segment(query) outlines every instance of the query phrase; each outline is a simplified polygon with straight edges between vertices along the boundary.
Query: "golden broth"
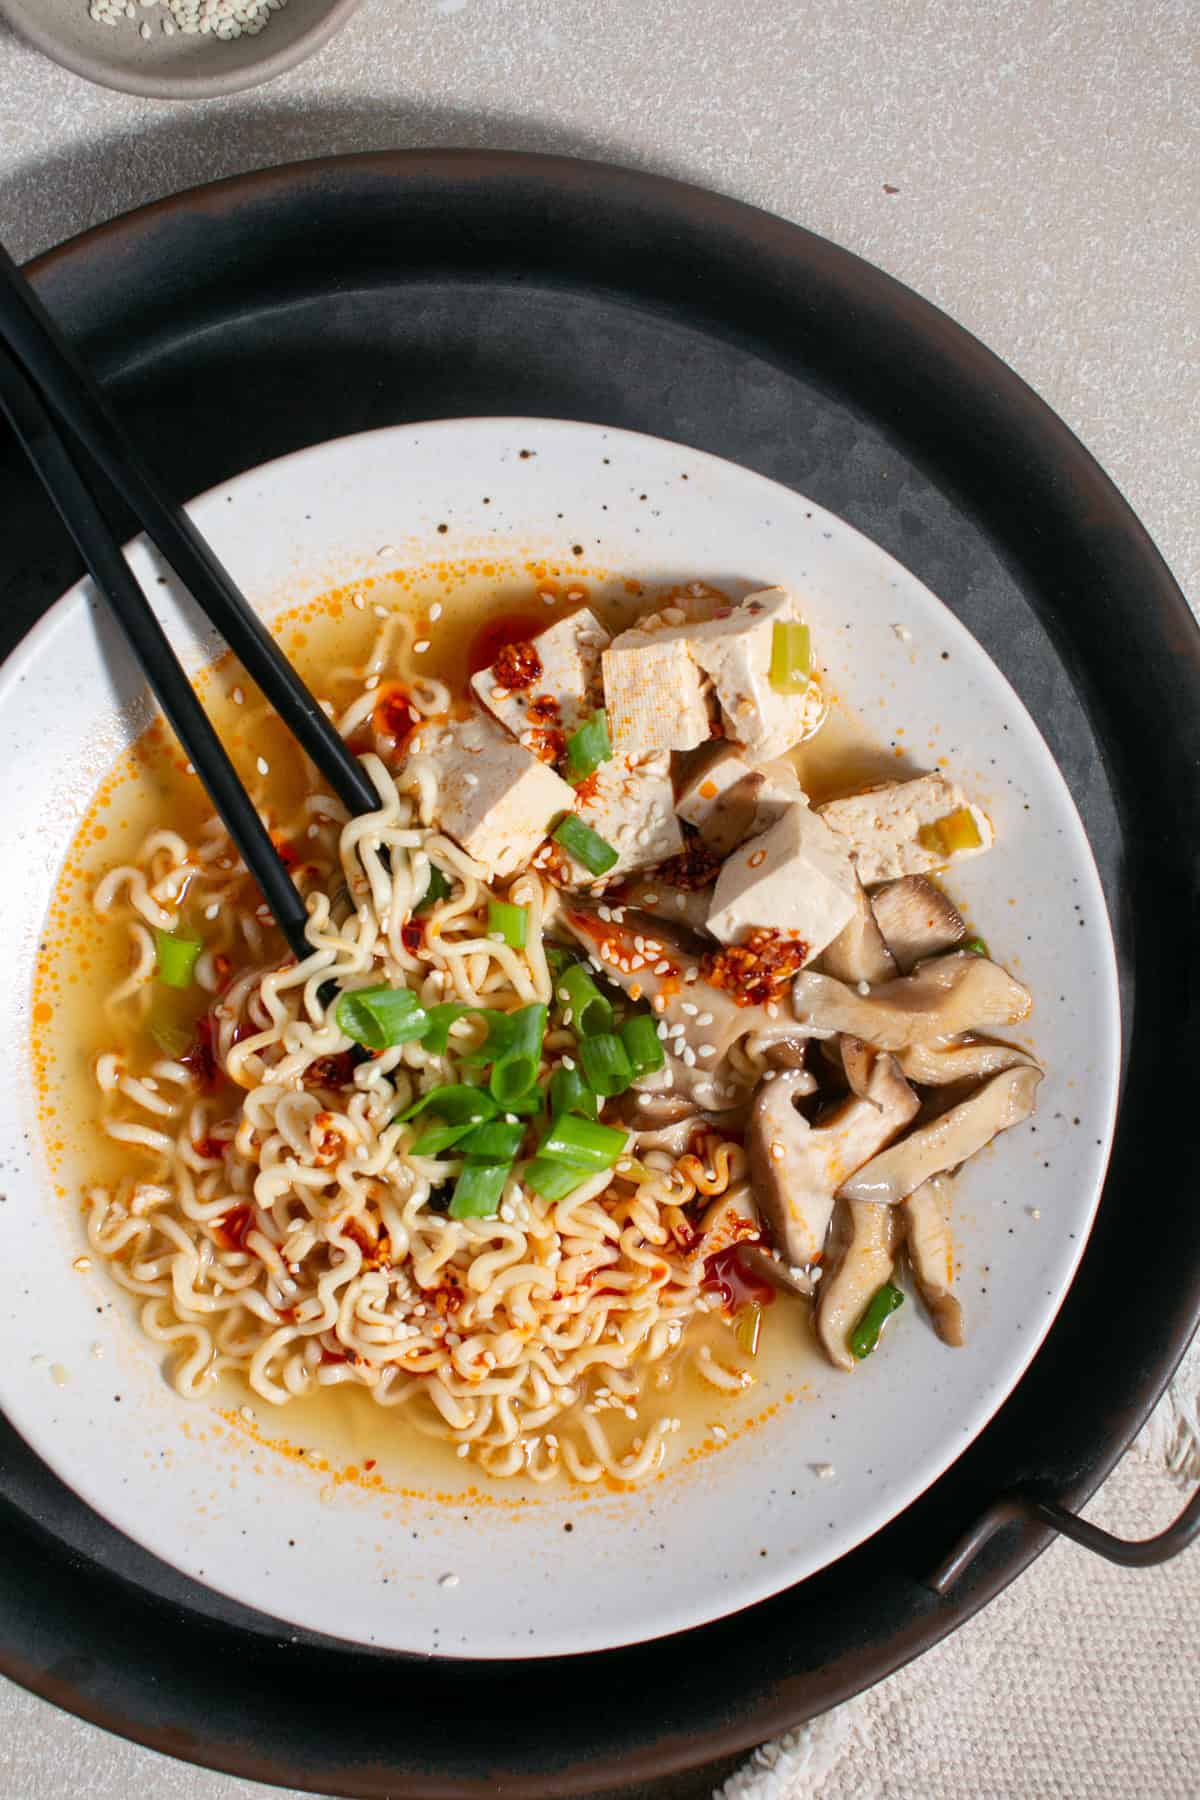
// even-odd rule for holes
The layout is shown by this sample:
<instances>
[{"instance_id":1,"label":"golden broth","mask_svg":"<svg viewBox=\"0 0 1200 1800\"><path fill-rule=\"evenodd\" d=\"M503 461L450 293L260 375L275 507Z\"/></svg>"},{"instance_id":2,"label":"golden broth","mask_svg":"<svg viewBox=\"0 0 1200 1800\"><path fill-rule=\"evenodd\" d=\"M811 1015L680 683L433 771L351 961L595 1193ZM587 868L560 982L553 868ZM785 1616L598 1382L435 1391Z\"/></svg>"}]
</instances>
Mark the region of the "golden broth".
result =
<instances>
[{"instance_id":1,"label":"golden broth","mask_svg":"<svg viewBox=\"0 0 1200 1800\"><path fill-rule=\"evenodd\" d=\"M132 857L150 831L166 826L193 842L213 808L170 732L160 719L148 728L105 779L73 840L47 919L35 979L32 1052L46 1142L61 1196L78 1195L82 1187L113 1182L129 1164L130 1151L99 1131L94 1066L102 1051L118 1049L132 1062L160 1052L145 1026L114 1024L96 998L112 991L129 972L125 932L95 914L90 897L105 870ZM590 571L566 575L548 565L487 562L438 565L366 580L286 611L272 623L276 637L310 687L339 712L360 692L371 669L382 669L381 685L433 675L465 695L471 648L487 629L524 619L529 634L585 601L615 631L678 593ZM692 1320L681 1349L655 1366L633 1421L614 1410L603 1418L619 1454L667 1412L681 1422L668 1447L667 1469L730 1441L801 1391L814 1356L806 1308L781 1296L765 1310L758 1358L735 1354L728 1328L712 1314ZM224 1377L209 1401L237 1428L335 1479L426 1493L461 1489L464 1482L506 1500L547 1496L549 1490L522 1479L497 1480L456 1460L454 1445L422 1434L349 1381L277 1410L234 1377ZM321 791L320 779L230 654L202 672L196 686L239 772L272 821L293 817L304 795ZM897 753L874 745L854 719L835 703L817 735L793 753L806 790L816 799L895 773ZM693 1356L706 1342L759 1378L740 1396L723 1395L694 1373ZM154 999L154 1028L188 1032L208 1002L161 988ZM263 961L285 952L279 933L265 925Z\"/></svg>"}]
</instances>

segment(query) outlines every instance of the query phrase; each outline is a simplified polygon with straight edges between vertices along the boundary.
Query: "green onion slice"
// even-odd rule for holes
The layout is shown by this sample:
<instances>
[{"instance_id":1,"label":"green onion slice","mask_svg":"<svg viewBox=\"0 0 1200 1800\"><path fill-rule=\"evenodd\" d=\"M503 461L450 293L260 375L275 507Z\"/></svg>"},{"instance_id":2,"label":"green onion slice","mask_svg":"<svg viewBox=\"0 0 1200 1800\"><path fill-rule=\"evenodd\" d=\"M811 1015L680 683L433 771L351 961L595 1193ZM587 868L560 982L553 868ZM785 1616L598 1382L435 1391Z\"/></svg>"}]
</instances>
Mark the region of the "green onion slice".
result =
<instances>
[{"instance_id":1,"label":"green onion slice","mask_svg":"<svg viewBox=\"0 0 1200 1800\"><path fill-rule=\"evenodd\" d=\"M605 1098L623 1093L635 1079L635 1070L621 1038L613 1033L598 1033L582 1039L579 1045L579 1055L588 1084L601 1096Z\"/></svg>"},{"instance_id":2,"label":"green onion slice","mask_svg":"<svg viewBox=\"0 0 1200 1800\"><path fill-rule=\"evenodd\" d=\"M443 1124L435 1119L433 1123L427 1125L410 1147L409 1154L417 1156L436 1156L455 1145L481 1127L469 1120L465 1123Z\"/></svg>"},{"instance_id":3,"label":"green onion slice","mask_svg":"<svg viewBox=\"0 0 1200 1800\"><path fill-rule=\"evenodd\" d=\"M564 971L557 983L556 993L571 1011L573 1026L578 1036L584 1037L613 1030L613 1006L597 986L590 972L582 964L574 963Z\"/></svg>"},{"instance_id":4,"label":"green onion slice","mask_svg":"<svg viewBox=\"0 0 1200 1800\"><path fill-rule=\"evenodd\" d=\"M904 1302L904 1294L889 1281L876 1290L857 1324L847 1336L848 1346L855 1358L861 1360L869 1356L875 1349L886 1321Z\"/></svg>"},{"instance_id":5,"label":"green onion slice","mask_svg":"<svg viewBox=\"0 0 1200 1800\"><path fill-rule=\"evenodd\" d=\"M566 776L569 781L577 783L590 775L604 762L613 758L613 748L609 734L606 711L600 709L592 714L566 741Z\"/></svg>"},{"instance_id":6,"label":"green onion slice","mask_svg":"<svg viewBox=\"0 0 1200 1800\"><path fill-rule=\"evenodd\" d=\"M634 1079L663 1068L666 1060L663 1044L658 1037L655 1020L648 1014L640 1013L628 1017L620 1027L620 1037L633 1070Z\"/></svg>"},{"instance_id":7,"label":"green onion slice","mask_svg":"<svg viewBox=\"0 0 1200 1800\"><path fill-rule=\"evenodd\" d=\"M422 1038L428 1029L428 1015L411 990L383 985L344 992L337 1002L335 1014L338 1027L347 1037L377 1051Z\"/></svg>"},{"instance_id":8,"label":"green onion slice","mask_svg":"<svg viewBox=\"0 0 1200 1800\"><path fill-rule=\"evenodd\" d=\"M460 1051L460 1059L465 1065L477 1066L496 1061L510 1045L514 1029L514 1021L518 1015L489 1008L469 1008L471 1012L485 1021L486 1029L484 1038L475 1049Z\"/></svg>"},{"instance_id":9,"label":"green onion slice","mask_svg":"<svg viewBox=\"0 0 1200 1800\"><path fill-rule=\"evenodd\" d=\"M557 979L570 967L577 965L578 958L565 946L548 942L545 946L545 955L548 967L552 975Z\"/></svg>"},{"instance_id":10,"label":"green onion slice","mask_svg":"<svg viewBox=\"0 0 1200 1800\"><path fill-rule=\"evenodd\" d=\"M575 1114L595 1120L598 1114L599 1102L597 1095L587 1084L578 1069L569 1069L562 1065L554 1071L549 1083L549 1105L552 1116Z\"/></svg>"},{"instance_id":11,"label":"green onion slice","mask_svg":"<svg viewBox=\"0 0 1200 1800\"><path fill-rule=\"evenodd\" d=\"M966 940L957 947L960 951L972 954L986 959L990 957L990 952L986 941L979 937L974 937Z\"/></svg>"},{"instance_id":12,"label":"green onion slice","mask_svg":"<svg viewBox=\"0 0 1200 1800\"><path fill-rule=\"evenodd\" d=\"M185 937L156 928L155 935L157 977L166 986L180 989L188 987L193 979L195 964L203 948L201 939Z\"/></svg>"},{"instance_id":13,"label":"green onion slice","mask_svg":"<svg viewBox=\"0 0 1200 1800\"><path fill-rule=\"evenodd\" d=\"M487 928L489 935L499 934L505 944L515 949L524 949L527 940L529 908L490 898L488 905Z\"/></svg>"},{"instance_id":14,"label":"green onion slice","mask_svg":"<svg viewBox=\"0 0 1200 1800\"><path fill-rule=\"evenodd\" d=\"M538 1154L525 1165L522 1177L525 1186L547 1201L554 1202L564 1198L589 1178L590 1171L552 1161Z\"/></svg>"},{"instance_id":15,"label":"green onion slice","mask_svg":"<svg viewBox=\"0 0 1200 1800\"><path fill-rule=\"evenodd\" d=\"M618 861L618 852L596 832L575 814L567 814L552 833L553 838L591 873L598 876L610 870Z\"/></svg>"},{"instance_id":16,"label":"green onion slice","mask_svg":"<svg viewBox=\"0 0 1200 1800\"><path fill-rule=\"evenodd\" d=\"M527 1127L521 1122L513 1123L501 1118L495 1118L472 1128L459 1145L464 1154L487 1161L511 1161L519 1149Z\"/></svg>"},{"instance_id":17,"label":"green onion slice","mask_svg":"<svg viewBox=\"0 0 1200 1800\"><path fill-rule=\"evenodd\" d=\"M597 1173L612 1166L622 1154L628 1138L626 1130L605 1126L578 1116L566 1115L554 1119L538 1147L538 1158Z\"/></svg>"},{"instance_id":18,"label":"green onion slice","mask_svg":"<svg viewBox=\"0 0 1200 1800\"><path fill-rule=\"evenodd\" d=\"M496 1103L486 1089L465 1084L447 1084L433 1088L395 1115L394 1122L405 1122L429 1109L447 1124L460 1124L473 1125L495 1116L498 1110Z\"/></svg>"},{"instance_id":19,"label":"green onion slice","mask_svg":"<svg viewBox=\"0 0 1200 1800\"><path fill-rule=\"evenodd\" d=\"M431 864L428 882L422 897L413 910L417 913L424 912L443 899L448 898L452 890L450 882L440 869Z\"/></svg>"},{"instance_id":20,"label":"green onion slice","mask_svg":"<svg viewBox=\"0 0 1200 1800\"><path fill-rule=\"evenodd\" d=\"M524 1099L536 1085L546 1028L548 1007L543 1003L534 1003L506 1016L510 1026L506 1043L494 1060L489 1085L493 1097L503 1106Z\"/></svg>"},{"instance_id":21,"label":"green onion slice","mask_svg":"<svg viewBox=\"0 0 1200 1800\"><path fill-rule=\"evenodd\" d=\"M493 1217L497 1213L502 1195L512 1167L510 1162L499 1163L480 1160L468 1159L456 1181L448 1210L450 1217L457 1219Z\"/></svg>"},{"instance_id":22,"label":"green onion slice","mask_svg":"<svg viewBox=\"0 0 1200 1800\"><path fill-rule=\"evenodd\" d=\"M739 1307L735 1315L735 1334L737 1343L749 1356L754 1357L758 1354L763 1318L763 1307L755 1302L748 1302Z\"/></svg>"},{"instance_id":23,"label":"green onion slice","mask_svg":"<svg viewBox=\"0 0 1200 1800\"><path fill-rule=\"evenodd\" d=\"M777 622L773 625L771 656L769 670L769 683L774 691L785 694L802 694L809 684L811 665L811 649L809 626L797 621Z\"/></svg>"},{"instance_id":24,"label":"green onion slice","mask_svg":"<svg viewBox=\"0 0 1200 1800\"><path fill-rule=\"evenodd\" d=\"M195 1033L166 1019L157 1019L151 1016L148 1026L150 1033L158 1047L171 1059L177 1059L188 1051L194 1040Z\"/></svg>"}]
</instances>

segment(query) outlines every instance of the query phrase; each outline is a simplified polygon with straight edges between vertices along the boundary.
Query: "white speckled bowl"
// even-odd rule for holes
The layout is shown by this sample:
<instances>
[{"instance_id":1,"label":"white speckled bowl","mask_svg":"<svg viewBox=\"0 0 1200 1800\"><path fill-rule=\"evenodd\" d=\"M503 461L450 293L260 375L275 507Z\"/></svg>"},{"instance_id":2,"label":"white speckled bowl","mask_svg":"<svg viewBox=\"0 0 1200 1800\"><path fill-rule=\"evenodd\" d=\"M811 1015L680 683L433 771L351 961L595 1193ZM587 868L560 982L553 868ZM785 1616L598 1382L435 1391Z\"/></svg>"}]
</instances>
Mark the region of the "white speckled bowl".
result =
<instances>
[{"instance_id":1,"label":"white speckled bowl","mask_svg":"<svg viewBox=\"0 0 1200 1800\"><path fill-rule=\"evenodd\" d=\"M50 896L76 822L117 751L136 731L141 681L88 584L72 589L11 657L0 676L0 767L23 770L0 815L0 862L10 871L0 952L0 1128L6 1200L0 1214L0 1404L56 1473L115 1525L179 1568L248 1604L325 1633L393 1649L495 1658L592 1650L670 1633L727 1613L796 1582L864 1541L933 1482L986 1424L1034 1356L1074 1275L1096 1206L1114 1118L1119 1040L1114 958L1101 890L1078 814L1043 741L1006 680L935 596L878 547L801 496L726 462L658 440L572 423L480 419L392 429L322 445L247 474L195 502L194 517L265 617L379 564L428 563L448 548L436 525L449 521L454 555L563 556L582 543L589 563L655 580L785 583L804 595L820 659L835 689L886 741L902 731L915 756L944 757L996 823L995 850L955 870L952 892L1035 994L1034 1041L1047 1066L1035 1127L1012 1132L972 1164L959 1183L958 1221L969 1344L957 1352L941 1346L914 1303L897 1315L882 1353L847 1377L824 1366L796 1335L768 1368L764 1401L807 1390L744 1438L631 1494L564 1491L530 1508L487 1511L327 1484L321 1473L267 1455L166 1386L159 1352L133 1330L102 1268L72 1269L85 1241L78 1209L54 1198L41 1143L29 1064L29 1009L35 951ZM193 668L212 655L142 544L132 558L172 639Z\"/></svg>"},{"instance_id":2,"label":"white speckled bowl","mask_svg":"<svg viewBox=\"0 0 1200 1800\"><path fill-rule=\"evenodd\" d=\"M273 79L314 53L342 26L360 0L288 0L261 32L226 41L207 35L162 32L165 7L135 3L137 17L110 26L91 20L88 0L0 0L0 14L46 55L82 77L104 86L146 96L171 99L204 98L247 89ZM150 25L149 38L141 36L141 23Z\"/></svg>"}]
</instances>

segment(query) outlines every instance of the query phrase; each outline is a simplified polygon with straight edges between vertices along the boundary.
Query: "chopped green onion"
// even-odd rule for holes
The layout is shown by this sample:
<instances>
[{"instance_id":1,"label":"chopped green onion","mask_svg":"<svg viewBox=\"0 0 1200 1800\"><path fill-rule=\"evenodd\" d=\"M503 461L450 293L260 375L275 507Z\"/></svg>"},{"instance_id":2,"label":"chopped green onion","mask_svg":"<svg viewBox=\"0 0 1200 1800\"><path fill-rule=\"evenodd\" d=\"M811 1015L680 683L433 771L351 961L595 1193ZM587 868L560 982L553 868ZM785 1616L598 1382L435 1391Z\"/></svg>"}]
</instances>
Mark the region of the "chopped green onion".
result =
<instances>
[{"instance_id":1,"label":"chopped green onion","mask_svg":"<svg viewBox=\"0 0 1200 1800\"><path fill-rule=\"evenodd\" d=\"M759 1303L747 1302L738 1309L735 1315L735 1334L737 1343L749 1356L754 1357L758 1353L763 1317L763 1308Z\"/></svg>"},{"instance_id":2,"label":"chopped green onion","mask_svg":"<svg viewBox=\"0 0 1200 1800\"><path fill-rule=\"evenodd\" d=\"M336 1004L335 1016L338 1027L346 1036L370 1049L378 1051L423 1037L428 1029L428 1016L411 990L382 985L343 993Z\"/></svg>"},{"instance_id":3,"label":"chopped green onion","mask_svg":"<svg viewBox=\"0 0 1200 1800\"><path fill-rule=\"evenodd\" d=\"M493 1097L502 1105L523 1099L536 1084L547 1022L547 1006L542 1002L523 1007L507 1017L510 1022L510 1033L502 1052L494 1059L489 1086Z\"/></svg>"},{"instance_id":4,"label":"chopped green onion","mask_svg":"<svg viewBox=\"0 0 1200 1800\"><path fill-rule=\"evenodd\" d=\"M482 1127L469 1120L464 1123L449 1124L435 1123L427 1126L409 1148L409 1154L419 1156L435 1156L457 1144L469 1135Z\"/></svg>"},{"instance_id":5,"label":"chopped green onion","mask_svg":"<svg viewBox=\"0 0 1200 1800\"><path fill-rule=\"evenodd\" d=\"M177 1059L187 1052L193 1041L195 1033L167 1020L150 1018L149 1025L150 1033L159 1048L170 1058Z\"/></svg>"},{"instance_id":6,"label":"chopped green onion","mask_svg":"<svg viewBox=\"0 0 1200 1800\"><path fill-rule=\"evenodd\" d=\"M986 959L990 958L990 952L986 941L979 937L973 937L965 941L957 947L960 951L972 954Z\"/></svg>"},{"instance_id":7,"label":"chopped green onion","mask_svg":"<svg viewBox=\"0 0 1200 1800\"><path fill-rule=\"evenodd\" d=\"M596 1172L611 1167L623 1152L629 1135L625 1130L605 1126L578 1116L567 1115L555 1118L538 1147L538 1158Z\"/></svg>"},{"instance_id":8,"label":"chopped green onion","mask_svg":"<svg viewBox=\"0 0 1200 1800\"><path fill-rule=\"evenodd\" d=\"M604 1099L622 1093L630 1086L635 1077L635 1071L621 1038L612 1033L599 1033L582 1039L579 1045L579 1055L588 1084Z\"/></svg>"},{"instance_id":9,"label":"chopped green onion","mask_svg":"<svg viewBox=\"0 0 1200 1800\"><path fill-rule=\"evenodd\" d=\"M184 937L156 928L155 936L157 971L158 979L166 986L183 989L192 983L195 964L203 948L202 940Z\"/></svg>"},{"instance_id":10,"label":"chopped green onion","mask_svg":"<svg viewBox=\"0 0 1200 1800\"><path fill-rule=\"evenodd\" d=\"M423 1047L434 1055L444 1054L448 1047L451 1027L460 1018L476 1009L462 1003L445 1002L437 1004L427 1009L428 1026L422 1039Z\"/></svg>"},{"instance_id":11,"label":"chopped green onion","mask_svg":"<svg viewBox=\"0 0 1200 1800\"><path fill-rule=\"evenodd\" d=\"M551 1202L561 1200L588 1179L593 1172L550 1160L539 1155L530 1160L525 1166L522 1177L523 1184L537 1195Z\"/></svg>"},{"instance_id":12,"label":"chopped green onion","mask_svg":"<svg viewBox=\"0 0 1200 1800\"><path fill-rule=\"evenodd\" d=\"M490 1008L470 1008L471 1012L485 1021L486 1029L484 1038L475 1049L460 1051L460 1059L464 1064L475 1066L496 1061L506 1050L511 1040L517 1015Z\"/></svg>"},{"instance_id":13,"label":"chopped green onion","mask_svg":"<svg viewBox=\"0 0 1200 1800\"><path fill-rule=\"evenodd\" d=\"M552 1117L568 1114L577 1114L595 1120L598 1114L599 1104L597 1095L587 1084L578 1069L561 1066L554 1071L549 1084L549 1106Z\"/></svg>"},{"instance_id":14,"label":"chopped green onion","mask_svg":"<svg viewBox=\"0 0 1200 1800\"><path fill-rule=\"evenodd\" d=\"M811 666L810 630L806 623L777 621L773 626L771 655L769 671L769 684L777 693L790 694L804 693L809 683Z\"/></svg>"},{"instance_id":15,"label":"chopped green onion","mask_svg":"<svg viewBox=\"0 0 1200 1800\"><path fill-rule=\"evenodd\" d=\"M461 1151L466 1155L488 1161L511 1161L519 1150L526 1128L521 1122L514 1123L496 1118L474 1127L461 1142Z\"/></svg>"},{"instance_id":16,"label":"chopped green onion","mask_svg":"<svg viewBox=\"0 0 1200 1800\"><path fill-rule=\"evenodd\" d=\"M476 1124L494 1116L498 1110L496 1103L486 1089L465 1084L448 1084L433 1088L394 1116L394 1122L405 1122L429 1108L448 1124Z\"/></svg>"},{"instance_id":17,"label":"chopped green onion","mask_svg":"<svg viewBox=\"0 0 1200 1800\"><path fill-rule=\"evenodd\" d=\"M510 1162L499 1163L469 1159L457 1179L448 1210L450 1217L457 1219L493 1217L497 1213L501 1197L512 1167Z\"/></svg>"},{"instance_id":18,"label":"chopped green onion","mask_svg":"<svg viewBox=\"0 0 1200 1800\"><path fill-rule=\"evenodd\" d=\"M440 901L448 897L452 890L450 882L440 869L431 864L428 883L420 900L413 910L418 913L424 912Z\"/></svg>"},{"instance_id":19,"label":"chopped green onion","mask_svg":"<svg viewBox=\"0 0 1200 1800\"><path fill-rule=\"evenodd\" d=\"M634 1079L664 1067L666 1058L663 1045L658 1036L655 1021L649 1014L639 1013L628 1017L620 1027L620 1037L633 1070Z\"/></svg>"},{"instance_id":20,"label":"chopped green onion","mask_svg":"<svg viewBox=\"0 0 1200 1800\"><path fill-rule=\"evenodd\" d=\"M559 944L549 943L545 945L545 957L551 973L556 979L562 975L566 969L577 964L577 957L567 948Z\"/></svg>"},{"instance_id":21,"label":"chopped green onion","mask_svg":"<svg viewBox=\"0 0 1200 1800\"><path fill-rule=\"evenodd\" d=\"M598 987L589 971L580 963L574 963L562 973L555 991L571 1010L573 1026L578 1036L583 1037L611 1031L613 1023L613 1007Z\"/></svg>"},{"instance_id":22,"label":"chopped green onion","mask_svg":"<svg viewBox=\"0 0 1200 1800\"><path fill-rule=\"evenodd\" d=\"M889 1281L877 1289L855 1327L848 1335L847 1345L856 1359L863 1360L875 1350L886 1320L904 1303L904 1294Z\"/></svg>"},{"instance_id":23,"label":"chopped green onion","mask_svg":"<svg viewBox=\"0 0 1200 1800\"><path fill-rule=\"evenodd\" d=\"M487 928L489 935L499 934L505 944L515 949L525 948L527 938L529 908L490 898L488 905Z\"/></svg>"},{"instance_id":24,"label":"chopped green onion","mask_svg":"<svg viewBox=\"0 0 1200 1800\"><path fill-rule=\"evenodd\" d=\"M613 749L609 735L606 711L600 709L592 714L566 741L566 776L569 781L576 783L591 775L602 763L613 758Z\"/></svg>"},{"instance_id":25,"label":"chopped green onion","mask_svg":"<svg viewBox=\"0 0 1200 1800\"><path fill-rule=\"evenodd\" d=\"M553 838L591 873L598 876L610 870L618 861L618 852L596 832L575 814L567 814L552 833Z\"/></svg>"}]
</instances>

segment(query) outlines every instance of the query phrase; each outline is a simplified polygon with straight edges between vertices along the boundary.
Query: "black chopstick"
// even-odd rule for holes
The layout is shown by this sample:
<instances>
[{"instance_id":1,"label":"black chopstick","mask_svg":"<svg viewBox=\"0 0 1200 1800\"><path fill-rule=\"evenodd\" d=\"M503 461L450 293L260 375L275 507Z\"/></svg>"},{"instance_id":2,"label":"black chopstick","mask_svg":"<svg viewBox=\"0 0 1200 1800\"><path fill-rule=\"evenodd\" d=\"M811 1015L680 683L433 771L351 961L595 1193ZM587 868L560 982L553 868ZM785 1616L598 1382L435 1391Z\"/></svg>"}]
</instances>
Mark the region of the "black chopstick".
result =
<instances>
[{"instance_id":1,"label":"black chopstick","mask_svg":"<svg viewBox=\"0 0 1200 1800\"><path fill-rule=\"evenodd\" d=\"M298 961L304 961L313 951L304 934L307 917L305 904L127 562L97 502L36 391L12 355L0 343L0 405L70 533L96 585L116 616L155 694Z\"/></svg>"},{"instance_id":2,"label":"black chopstick","mask_svg":"<svg viewBox=\"0 0 1200 1800\"><path fill-rule=\"evenodd\" d=\"M117 491L347 809L353 814L373 811L378 797L362 768L185 511L166 494L117 419L102 391L4 248L0 244L0 337L37 389L43 403Z\"/></svg>"}]
</instances>

